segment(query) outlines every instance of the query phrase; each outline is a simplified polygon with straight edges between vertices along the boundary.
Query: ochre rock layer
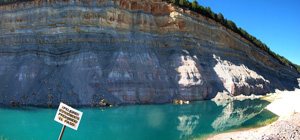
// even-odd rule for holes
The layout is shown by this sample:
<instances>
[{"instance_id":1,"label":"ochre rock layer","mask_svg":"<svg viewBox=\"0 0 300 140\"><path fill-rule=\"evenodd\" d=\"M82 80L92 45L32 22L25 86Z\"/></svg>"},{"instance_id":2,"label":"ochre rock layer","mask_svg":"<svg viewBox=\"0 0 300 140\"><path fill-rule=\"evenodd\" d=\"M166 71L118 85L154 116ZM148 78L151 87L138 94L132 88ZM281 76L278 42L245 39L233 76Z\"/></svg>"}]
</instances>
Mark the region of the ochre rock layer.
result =
<instances>
[{"instance_id":1,"label":"ochre rock layer","mask_svg":"<svg viewBox=\"0 0 300 140\"><path fill-rule=\"evenodd\" d=\"M196 13L159 0L37 0L33 1L0 6L0 90L0 104L57 105L62 101L72 105L97 105L104 98L111 104L132 103L165 103L170 102L174 99L193 100L201 100L214 98L217 93L224 92L236 95L264 94L278 89L283 90L292 90L299 87L298 79L299 75L293 68L287 67L237 34L212 20L204 17Z\"/></svg>"}]
</instances>

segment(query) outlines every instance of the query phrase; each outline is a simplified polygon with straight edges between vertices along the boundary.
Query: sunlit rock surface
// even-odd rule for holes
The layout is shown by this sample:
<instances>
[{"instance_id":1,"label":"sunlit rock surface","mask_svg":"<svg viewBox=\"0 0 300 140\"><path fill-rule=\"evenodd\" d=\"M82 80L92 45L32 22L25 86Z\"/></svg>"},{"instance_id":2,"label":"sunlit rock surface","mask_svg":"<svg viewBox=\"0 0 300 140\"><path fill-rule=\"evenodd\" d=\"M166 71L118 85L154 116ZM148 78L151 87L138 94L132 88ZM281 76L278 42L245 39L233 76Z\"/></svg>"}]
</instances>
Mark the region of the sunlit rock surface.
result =
<instances>
[{"instance_id":1,"label":"sunlit rock surface","mask_svg":"<svg viewBox=\"0 0 300 140\"><path fill-rule=\"evenodd\" d=\"M253 93L262 94L267 92L268 90L265 88L270 86L270 81L265 79L264 78L263 76L258 74L254 71L250 69L246 66L243 64L238 65L234 64L229 61L225 60L221 60L220 57L216 57L214 54L214 58L219 62L215 65L214 69L218 76L221 80L226 90L233 95L241 95L239 94L249 95Z\"/></svg>"},{"instance_id":2,"label":"sunlit rock surface","mask_svg":"<svg viewBox=\"0 0 300 140\"><path fill-rule=\"evenodd\" d=\"M62 101L74 105L97 105L104 98L111 104L132 103L163 103L170 102L174 99L199 100L214 98L218 92L226 91L233 95L263 94L278 89L292 90L299 86L298 82L299 74L293 69L282 65L268 54L255 47L248 41L217 23L198 14L158 0L75 0L57 1L35 0L30 2L18 3L0 7L0 103L5 104L57 105Z\"/></svg>"}]
</instances>

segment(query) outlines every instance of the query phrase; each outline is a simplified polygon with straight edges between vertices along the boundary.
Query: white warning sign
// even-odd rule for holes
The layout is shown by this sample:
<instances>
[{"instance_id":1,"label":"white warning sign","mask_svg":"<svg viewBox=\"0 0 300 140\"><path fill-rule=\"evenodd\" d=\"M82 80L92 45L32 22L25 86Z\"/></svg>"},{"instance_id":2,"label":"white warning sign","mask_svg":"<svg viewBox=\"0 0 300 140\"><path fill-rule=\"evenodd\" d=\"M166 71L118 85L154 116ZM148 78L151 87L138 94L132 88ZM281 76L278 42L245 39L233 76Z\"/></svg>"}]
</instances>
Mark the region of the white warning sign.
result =
<instances>
[{"instance_id":1,"label":"white warning sign","mask_svg":"<svg viewBox=\"0 0 300 140\"><path fill-rule=\"evenodd\" d=\"M77 130L83 113L63 103L60 103L60 104L55 117L54 120L73 129Z\"/></svg>"}]
</instances>

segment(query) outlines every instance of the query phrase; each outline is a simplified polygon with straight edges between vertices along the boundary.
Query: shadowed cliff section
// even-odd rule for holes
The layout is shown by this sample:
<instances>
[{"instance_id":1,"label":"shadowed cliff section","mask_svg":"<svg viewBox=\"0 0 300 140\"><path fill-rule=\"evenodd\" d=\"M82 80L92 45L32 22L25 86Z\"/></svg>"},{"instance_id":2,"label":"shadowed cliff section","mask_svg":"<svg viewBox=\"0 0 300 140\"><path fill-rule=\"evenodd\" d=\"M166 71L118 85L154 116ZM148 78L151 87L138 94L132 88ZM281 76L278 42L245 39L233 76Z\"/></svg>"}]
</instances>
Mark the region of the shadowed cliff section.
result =
<instances>
[{"instance_id":1,"label":"shadowed cliff section","mask_svg":"<svg viewBox=\"0 0 300 140\"><path fill-rule=\"evenodd\" d=\"M281 90L299 88L299 84L297 80L300 76L296 71L283 65L265 52L260 50L243 38L215 22L196 13L188 11L159 0L97 0L71 1L34 1L1 6L0 17L1 21L0 26L0 103L4 104L57 105L62 101L74 105L98 105L101 100L106 99L111 104L134 103L165 103L170 102L174 99L198 100L211 99L219 92L228 92L233 95L263 94L279 89Z\"/></svg>"}]
</instances>

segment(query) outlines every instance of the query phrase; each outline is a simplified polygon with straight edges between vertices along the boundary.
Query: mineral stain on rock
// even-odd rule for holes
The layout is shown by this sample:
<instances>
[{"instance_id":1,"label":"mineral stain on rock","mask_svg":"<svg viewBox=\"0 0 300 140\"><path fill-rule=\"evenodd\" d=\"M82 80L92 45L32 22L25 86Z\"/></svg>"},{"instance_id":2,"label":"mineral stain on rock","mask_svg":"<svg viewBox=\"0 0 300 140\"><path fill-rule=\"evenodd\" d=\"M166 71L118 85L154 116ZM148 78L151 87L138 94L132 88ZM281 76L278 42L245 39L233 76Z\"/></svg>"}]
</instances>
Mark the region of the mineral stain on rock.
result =
<instances>
[{"instance_id":1,"label":"mineral stain on rock","mask_svg":"<svg viewBox=\"0 0 300 140\"><path fill-rule=\"evenodd\" d=\"M196 13L159 0L90 0L82 1L70 0L66 1L62 0L54 1L35 0L31 1L0 6L0 19L0 104L14 104L21 103L31 105L57 105L62 101L78 106L97 104L104 99L111 104L134 103L165 103L170 102L174 99L191 100L202 100L214 98L218 92L227 92L234 95L264 94L279 89L292 90L299 87L298 79L300 76L294 69L283 65L265 52L256 47L245 39L221 25ZM101 98L95 95L104 95Z\"/></svg>"}]
</instances>

